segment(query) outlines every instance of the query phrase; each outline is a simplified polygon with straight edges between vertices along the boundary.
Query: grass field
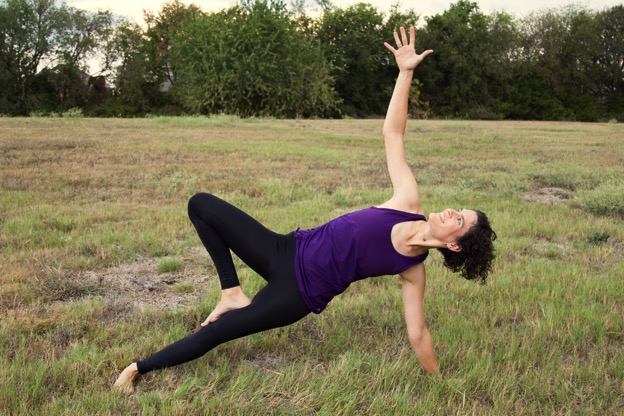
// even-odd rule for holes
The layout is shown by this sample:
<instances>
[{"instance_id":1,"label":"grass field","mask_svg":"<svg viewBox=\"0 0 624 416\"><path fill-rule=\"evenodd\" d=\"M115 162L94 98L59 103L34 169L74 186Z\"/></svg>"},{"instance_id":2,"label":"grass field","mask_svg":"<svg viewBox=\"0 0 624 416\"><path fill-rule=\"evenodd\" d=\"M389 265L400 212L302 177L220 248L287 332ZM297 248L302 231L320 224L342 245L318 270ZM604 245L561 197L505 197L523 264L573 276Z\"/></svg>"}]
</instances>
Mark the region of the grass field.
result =
<instances>
[{"instance_id":1,"label":"grass field","mask_svg":"<svg viewBox=\"0 0 624 416\"><path fill-rule=\"evenodd\" d=\"M195 192L210 191L243 208L277 232L313 227L343 213L384 202L391 193L384 158L380 120L290 121L220 118L158 118L134 120L0 118L0 414L340 415L495 414L624 414L624 126L617 124L510 122L409 121L406 142L426 213L451 207L479 208L488 213L499 238L495 271L485 286L469 282L444 271L438 252L427 259L428 284L425 308L444 380L426 376L406 339L398 277L372 278L354 285L319 315L313 315L292 326L226 343L195 362L142 376L135 394L127 397L110 389L121 368L194 331L214 306L219 291L215 271L186 215L186 202ZM242 285L250 295L262 287L262 280L239 262Z\"/></svg>"}]
</instances>

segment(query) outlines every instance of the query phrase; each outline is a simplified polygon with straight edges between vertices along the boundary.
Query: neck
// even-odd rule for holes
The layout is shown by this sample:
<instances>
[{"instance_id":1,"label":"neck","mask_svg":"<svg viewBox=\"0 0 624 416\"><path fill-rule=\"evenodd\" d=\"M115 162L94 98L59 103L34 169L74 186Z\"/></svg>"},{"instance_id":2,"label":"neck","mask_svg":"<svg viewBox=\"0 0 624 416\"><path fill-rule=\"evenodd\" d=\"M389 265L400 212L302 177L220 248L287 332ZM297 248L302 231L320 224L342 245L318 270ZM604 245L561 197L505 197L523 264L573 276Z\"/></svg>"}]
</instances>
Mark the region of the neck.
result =
<instances>
[{"instance_id":1,"label":"neck","mask_svg":"<svg viewBox=\"0 0 624 416\"><path fill-rule=\"evenodd\" d=\"M427 249L434 248L442 248L446 247L446 244L434 238L430 237L430 230L428 222L424 221L415 221L413 224L409 234L409 237L407 241L408 245Z\"/></svg>"}]
</instances>

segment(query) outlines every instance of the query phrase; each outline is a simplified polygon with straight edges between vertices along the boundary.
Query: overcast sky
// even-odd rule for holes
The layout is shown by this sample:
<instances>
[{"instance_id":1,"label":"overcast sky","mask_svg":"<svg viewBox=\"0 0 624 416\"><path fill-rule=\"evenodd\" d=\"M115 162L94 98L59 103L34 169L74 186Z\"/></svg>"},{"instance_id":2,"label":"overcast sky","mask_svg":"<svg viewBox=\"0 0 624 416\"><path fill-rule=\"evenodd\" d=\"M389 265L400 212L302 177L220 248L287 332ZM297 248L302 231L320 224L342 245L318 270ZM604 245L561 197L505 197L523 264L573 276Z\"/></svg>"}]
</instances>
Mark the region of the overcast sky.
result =
<instances>
[{"instance_id":1,"label":"overcast sky","mask_svg":"<svg viewBox=\"0 0 624 416\"><path fill-rule=\"evenodd\" d=\"M545 8L558 7L571 4L577 4L595 10L600 10L620 4L624 4L622 0L583 0L579 1L569 0L476 0L481 10L486 13L494 11L505 11L516 16L521 16ZM143 24L143 10L158 12L163 4L168 0L67 0L68 4L77 8L93 11L103 8L109 8L116 14L128 17L136 23ZM409 1L403 0L401 10L413 9L422 16L431 16L442 12L448 9L450 4L457 1L443 0L415 0ZM200 7L205 11L214 11L229 7L236 4L236 0L182 0L187 4L194 4ZM383 12L389 11L391 5L397 1L391 0L370 0L366 2ZM341 8L361 2L356 0L333 0L333 4ZM287 5L290 0L286 0Z\"/></svg>"}]
</instances>

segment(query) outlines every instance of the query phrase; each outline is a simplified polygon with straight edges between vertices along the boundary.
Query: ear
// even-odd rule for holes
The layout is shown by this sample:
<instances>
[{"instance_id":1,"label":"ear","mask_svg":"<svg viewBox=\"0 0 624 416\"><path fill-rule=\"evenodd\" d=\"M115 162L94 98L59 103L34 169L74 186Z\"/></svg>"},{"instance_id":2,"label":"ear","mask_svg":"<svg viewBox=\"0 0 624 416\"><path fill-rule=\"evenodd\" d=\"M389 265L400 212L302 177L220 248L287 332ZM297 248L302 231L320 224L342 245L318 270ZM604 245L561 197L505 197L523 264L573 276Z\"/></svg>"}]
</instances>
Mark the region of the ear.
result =
<instances>
[{"instance_id":1,"label":"ear","mask_svg":"<svg viewBox=\"0 0 624 416\"><path fill-rule=\"evenodd\" d=\"M462 250L461 246L460 246L456 243L447 243L447 245L446 245L448 249L455 252L459 252Z\"/></svg>"}]
</instances>

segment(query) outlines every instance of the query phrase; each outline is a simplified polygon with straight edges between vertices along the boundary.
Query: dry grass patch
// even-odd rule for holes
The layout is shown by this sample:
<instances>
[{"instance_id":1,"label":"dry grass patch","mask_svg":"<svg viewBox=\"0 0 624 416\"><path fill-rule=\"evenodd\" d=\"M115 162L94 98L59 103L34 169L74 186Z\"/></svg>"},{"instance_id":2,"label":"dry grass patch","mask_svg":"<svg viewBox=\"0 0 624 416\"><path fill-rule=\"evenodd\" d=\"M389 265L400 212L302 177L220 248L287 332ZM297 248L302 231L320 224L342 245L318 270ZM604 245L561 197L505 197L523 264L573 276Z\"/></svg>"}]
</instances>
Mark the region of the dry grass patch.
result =
<instances>
[{"instance_id":1,"label":"dry grass patch","mask_svg":"<svg viewBox=\"0 0 624 416\"><path fill-rule=\"evenodd\" d=\"M558 204L568 202L574 198L573 192L567 189L562 188L548 187L543 188L539 188L532 192L524 194L524 199L529 202L545 203L550 204Z\"/></svg>"},{"instance_id":2,"label":"dry grass patch","mask_svg":"<svg viewBox=\"0 0 624 416\"><path fill-rule=\"evenodd\" d=\"M249 365L258 369L264 373L272 373L278 375L282 375L284 374L282 369L286 367L290 364L288 360L283 357L267 355L263 355L263 356L251 359L244 360L245 363Z\"/></svg>"},{"instance_id":3,"label":"dry grass patch","mask_svg":"<svg viewBox=\"0 0 624 416\"><path fill-rule=\"evenodd\" d=\"M130 262L126 262L110 268L80 272L66 277L87 284L97 285L103 288L101 296L105 299L114 299L119 302L124 302L139 308L153 307L171 310L181 307L188 307L191 303L196 302L198 297L206 293L208 286L216 282L216 276L210 276L206 270L202 270L192 265L184 266L177 272L158 272L158 267L161 262L161 258L152 258L140 257ZM185 256L179 257L183 265L190 262L197 263L197 258L208 257L203 247L192 248ZM192 287L196 290L184 289Z\"/></svg>"}]
</instances>

